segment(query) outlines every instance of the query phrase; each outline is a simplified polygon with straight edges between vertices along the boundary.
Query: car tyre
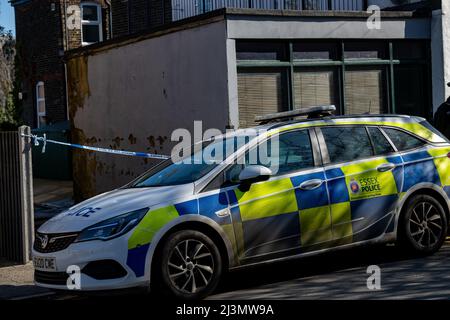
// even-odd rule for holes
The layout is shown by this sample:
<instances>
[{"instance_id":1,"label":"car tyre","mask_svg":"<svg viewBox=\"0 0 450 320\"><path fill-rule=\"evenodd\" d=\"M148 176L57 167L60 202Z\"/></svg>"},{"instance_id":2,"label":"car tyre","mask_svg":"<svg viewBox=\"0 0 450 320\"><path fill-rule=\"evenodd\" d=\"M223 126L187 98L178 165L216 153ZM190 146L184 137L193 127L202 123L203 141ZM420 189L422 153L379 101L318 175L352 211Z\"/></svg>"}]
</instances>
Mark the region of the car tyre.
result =
<instances>
[{"instance_id":1,"label":"car tyre","mask_svg":"<svg viewBox=\"0 0 450 320\"><path fill-rule=\"evenodd\" d=\"M222 273L222 260L220 252L217 246L208 236L201 232L193 230L184 230L169 235L163 245L159 259L158 274L159 289L165 294L183 300L194 300L201 299L212 293L219 283Z\"/></svg>"},{"instance_id":2,"label":"car tyre","mask_svg":"<svg viewBox=\"0 0 450 320\"><path fill-rule=\"evenodd\" d=\"M399 242L400 246L412 254L423 255L427 255L432 254L440 249L446 238L448 226L447 216L441 204L434 198L428 195L415 195L409 199L405 205L404 214L400 217L399 224Z\"/></svg>"}]
</instances>

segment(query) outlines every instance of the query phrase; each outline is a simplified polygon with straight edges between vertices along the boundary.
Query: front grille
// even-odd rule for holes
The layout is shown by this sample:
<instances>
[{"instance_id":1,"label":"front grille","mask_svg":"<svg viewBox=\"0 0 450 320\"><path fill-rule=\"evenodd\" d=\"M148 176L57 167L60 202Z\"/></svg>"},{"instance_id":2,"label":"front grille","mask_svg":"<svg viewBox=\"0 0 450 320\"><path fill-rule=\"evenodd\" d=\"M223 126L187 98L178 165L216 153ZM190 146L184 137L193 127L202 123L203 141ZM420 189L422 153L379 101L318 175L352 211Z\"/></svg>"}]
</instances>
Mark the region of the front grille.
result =
<instances>
[{"instance_id":1,"label":"front grille","mask_svg":"<svg viewBox=\"0 0 450 320\"><path fill-rule=\"evenodd\" d=\"M67 280L70 276L65 272L50 272L35 270L34 274L34 278L36 282L44 284L59 285L65 285L67 284Z\"/></svg>"},{"instance_id":2,"label":"front grille","mask_svg":"<svg viewBox=\"0 0 450 320\"><path fill-rule=\"evenodd\" d=\"M65 249L77 238L78 234L45 234L37 233L35 237L34 248L37 252L44 253L48 253L60 251Z\"/></svg>"}]
</instances>

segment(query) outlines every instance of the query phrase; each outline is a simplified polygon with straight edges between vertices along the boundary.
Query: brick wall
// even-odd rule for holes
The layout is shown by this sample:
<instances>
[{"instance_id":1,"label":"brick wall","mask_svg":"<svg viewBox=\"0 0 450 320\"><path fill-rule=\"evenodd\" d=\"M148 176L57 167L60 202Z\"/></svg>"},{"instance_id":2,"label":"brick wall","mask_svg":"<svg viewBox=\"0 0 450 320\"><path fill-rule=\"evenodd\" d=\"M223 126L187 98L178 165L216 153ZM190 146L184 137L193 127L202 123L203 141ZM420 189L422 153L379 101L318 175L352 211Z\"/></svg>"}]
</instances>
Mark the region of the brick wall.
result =
<instances>
[{"instance_id":1,"label":"brick wall","mask_svg":"<svg viewBox=\"0 0 450 320\"><path fill-rule=\"evenodd\" d=\"M128 1L120 0L111 0L112 12L112 33L113 37L118 37L129 34L128 17Z\"/></svg>"},{"instance_id":2,"label":"brick wall","mask_svg":"<svg viewBox=\"0 0 450 320\"><path fill-rule=\"evenodd\" d=\"M59 3L51 0L40 0L38 1L31 1L22 5L17 6L15 10L16 20L16 34L18 46L18 53L22 63L23 71L22 79L23 79L22 89L23 95L23 117L25 122L29 125L35 127L37 122L36 117L35 87L38 81L44 81L45 85L45 93L47 113L47 122L51 123L66 120L65 90L64 83L64 68L62 60L63 50L63 40L61 20L60 18L61 10Z\"/></svg>"},{"instance_id":3,"label":"brick wall","mask_svg":"<svg viewBox=\"0 0 450 320\"><path fill-rule=\"evenodd\" d=\"M157 27L172 21L171 0L112 0L112 23L113 37L118 37L138 32L147 29Z\"/></svg>"},{"instance_id":4,"label":"brick wall","mask_svg":"<svg viewBox=\"0 0 450 320\"><path fill-rule=\"evenodd\" d=\"M36 97L35 86L40 81L44 81L46 105L46 118L48 124L67 120L66 90L65 81L65 71L63 59L64 51L81 47L81 29L70 30L66 28L66 16L65 9L72 5L79 6L82 1L78 0L32 0L15 7L16 25L16 35L18 47L18 53L23 66L22 84L23 100L23 118L25 123L33 127L37 127ZM110 37L109 27L109 8L104 0L91 0L87 2L98 2L102 7L103 35L104 41Z\"/></svg>"},{"instance_id":5,"label":"brick wall","mask_svg":"<svg viewBox=\"0 0 450 320\"><path fill-rule=\"evenodd\" d=\"M172 21L172 13L171 0L150 0L150 27L156 27Z\"/></svg>"}]
</instances>

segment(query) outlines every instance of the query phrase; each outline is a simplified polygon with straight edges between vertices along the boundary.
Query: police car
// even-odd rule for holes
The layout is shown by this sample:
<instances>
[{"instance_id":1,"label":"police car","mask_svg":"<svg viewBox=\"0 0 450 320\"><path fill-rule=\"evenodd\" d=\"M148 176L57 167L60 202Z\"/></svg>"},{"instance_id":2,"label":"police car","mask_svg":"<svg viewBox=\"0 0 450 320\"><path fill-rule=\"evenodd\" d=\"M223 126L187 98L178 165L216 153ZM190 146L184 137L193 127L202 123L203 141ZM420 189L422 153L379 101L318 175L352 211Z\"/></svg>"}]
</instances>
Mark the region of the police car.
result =
<instances>
[{"instance_id":1,"label":"police car","mask_svg":"<svg viewBox=\"0 0 450 320\"><path fill-rule=\"evenodd\" d=\"M182 299L203 298L214 290L223 274L231 269L323 253L327 251L375 243L395 243L414 254L432 254L441 247L446 237L450 208L450 142L423 119L410 116L384 115L332 116L333 107L322 107L258 117L260 125L252 129L258 133L249 139L249 129L238 130L210 141L205 141L192 153L181 159L164 161L124 187L94 197L73 207L50 220L39 228L33 250L36 285L63 290L75 284L82 290L101 290L145 286ZM198 154L213 150L228 150L225 160L217 162L191 162ZM263 145L269 152L270 164L259 156L252 158L248 156ZM275 151L267 147L271 141L278 146Z\"/></svg>"}]
</instances>

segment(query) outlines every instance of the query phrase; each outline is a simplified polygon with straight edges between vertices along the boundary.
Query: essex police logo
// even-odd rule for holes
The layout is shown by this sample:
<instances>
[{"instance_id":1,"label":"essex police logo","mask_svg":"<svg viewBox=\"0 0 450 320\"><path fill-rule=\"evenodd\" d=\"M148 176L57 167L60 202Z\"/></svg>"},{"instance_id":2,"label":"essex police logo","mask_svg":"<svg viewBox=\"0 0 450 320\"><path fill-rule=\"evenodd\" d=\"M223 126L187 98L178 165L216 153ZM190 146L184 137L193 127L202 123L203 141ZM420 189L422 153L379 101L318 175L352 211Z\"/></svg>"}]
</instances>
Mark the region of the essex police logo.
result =
<instances>
[{"instance_id":1,"label":"essex police logo","mask_svg":"<svg viewBox=\"0 0 450 320\"><path fill-rule=\"evenodd\" d=\"M359 193L360 189L360 186L358 182L354 179L353 178L350 182L349 187L350 185L350 189L353 194L355 194Z\"/></svg>"}]
</instances>

